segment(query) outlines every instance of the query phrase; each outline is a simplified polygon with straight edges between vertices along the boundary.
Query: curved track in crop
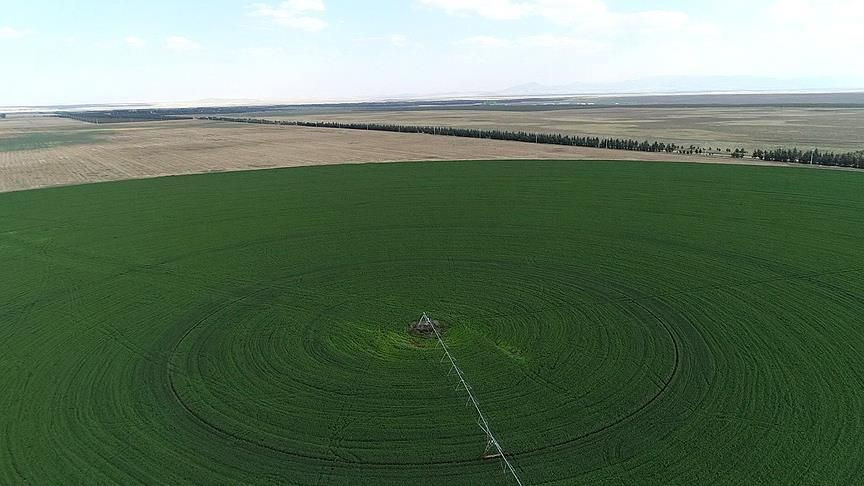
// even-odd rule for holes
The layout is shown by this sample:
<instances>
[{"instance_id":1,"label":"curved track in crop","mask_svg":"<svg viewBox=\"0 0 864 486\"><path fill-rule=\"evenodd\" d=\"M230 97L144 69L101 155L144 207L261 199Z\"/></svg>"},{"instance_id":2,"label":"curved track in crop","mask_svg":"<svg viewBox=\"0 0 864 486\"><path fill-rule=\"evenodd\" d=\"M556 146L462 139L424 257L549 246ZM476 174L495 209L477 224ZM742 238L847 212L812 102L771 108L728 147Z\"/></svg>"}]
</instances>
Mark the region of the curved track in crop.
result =
<instances>
[{"instance_id":1,"label":"curved track in crop","mask_svg":"<svg viewBox=\"0 0 864 486\"><path fill-rule=\"evenodd\" d=\"M853 482L864 473L862 420L864 280L864 180L860 173L668 164L535 162L475 162L331 167L182 177L0 194L0 256L6 267L0 289L0 385L6 391L0 399L0 482L178 483L271 482L306 484L499 484L508 481L497 462L481 459L485 440L433 341L409 335L407 328L423 311L448 324L446 337L500 440L528 484L619 483Z\"/></svg>"}]
</instances>

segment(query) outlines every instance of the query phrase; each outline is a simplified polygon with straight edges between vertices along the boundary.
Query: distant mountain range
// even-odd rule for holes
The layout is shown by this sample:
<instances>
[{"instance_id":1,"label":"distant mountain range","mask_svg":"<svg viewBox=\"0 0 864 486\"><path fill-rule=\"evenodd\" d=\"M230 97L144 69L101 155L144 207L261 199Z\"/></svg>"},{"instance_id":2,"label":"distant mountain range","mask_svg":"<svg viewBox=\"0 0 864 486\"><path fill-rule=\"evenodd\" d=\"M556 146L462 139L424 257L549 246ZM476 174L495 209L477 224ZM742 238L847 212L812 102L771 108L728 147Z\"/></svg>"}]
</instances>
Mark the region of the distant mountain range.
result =
<instances>
[{"instance_id":1,"label":"distant mountain range","mask_svg":"<svg viewBox=\"0 0 864 486\"><path fill-rule=\"evenodd\" d=\"M864 85L851 86L844 82L828 78L809 78L787 79L747 76L663 76L636 80L602 83L576 83L564 85L545 85L537 83L531 83L515 86L493 94L501 96L530 96L553 95L595 94L635 94L741 92L837 91L864 90Z\"/></svg>"},{"instance_id":2,"label":"distant mountain range","mask_svg":"<svg viewBox=\"0 0 864 486\"><path fill-rule=\"evenodd\" d=\"M467 102L488 104L493 100L504 107L519 104L536 104L547 98L543 105L593 105L602 106L625 105L745 105L754 104L777 105L810 104L849 105L864 105L864 84L857 86L830 78L809 78L787 79L749 76L662 76L628 81L601 83L575 83L563 85L546 85L538 83L523 84L499 91L461 92L429 94L396 94L386 97L379 97L311 100L209 99L171 102L87 104L57 106L0 106L0 113L49 113L59 111L79 111L121 109L166 109L196 107L267 106L300 106L314 104L341 105L390 103L395 102L421 106L426 102L437 102L453 101L456 105L465 106Z\"/></svg>"}]
</instances>

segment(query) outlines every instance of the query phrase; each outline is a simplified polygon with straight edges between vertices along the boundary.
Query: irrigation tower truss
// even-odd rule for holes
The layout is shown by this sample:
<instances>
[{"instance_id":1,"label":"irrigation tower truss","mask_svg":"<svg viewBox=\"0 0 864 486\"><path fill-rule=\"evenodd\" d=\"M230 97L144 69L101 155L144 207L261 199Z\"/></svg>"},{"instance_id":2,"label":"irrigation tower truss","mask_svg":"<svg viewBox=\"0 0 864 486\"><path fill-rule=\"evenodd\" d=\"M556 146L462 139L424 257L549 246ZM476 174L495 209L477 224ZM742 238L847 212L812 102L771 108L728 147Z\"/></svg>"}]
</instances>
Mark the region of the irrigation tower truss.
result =
<instances>
[{"instance_id":1,"label":"irrigation tower truss","mask_svg":"<svg viewBox=\"0 0 864 486\"><path fill-rule=\"evenodd\" d=\"M472 388L465 379L464 374L457 364L434 322L424 312L417 327L430 326L433 331L438 342L445 352L441 362L448 361L451 366L448 375L455 373L459 381L456 389L463 388L467 394L468 398L466 405L472 405L478 417L477 423L481 430L485 433L487 442L484 454L484 458L500 458L504 467L513 477L515 481L519 486L523 486L523 483L512 464L504 452L500 444L494 435L488 422L480 407L478 402L474 395Z\"/></svg>"}]
</instances>

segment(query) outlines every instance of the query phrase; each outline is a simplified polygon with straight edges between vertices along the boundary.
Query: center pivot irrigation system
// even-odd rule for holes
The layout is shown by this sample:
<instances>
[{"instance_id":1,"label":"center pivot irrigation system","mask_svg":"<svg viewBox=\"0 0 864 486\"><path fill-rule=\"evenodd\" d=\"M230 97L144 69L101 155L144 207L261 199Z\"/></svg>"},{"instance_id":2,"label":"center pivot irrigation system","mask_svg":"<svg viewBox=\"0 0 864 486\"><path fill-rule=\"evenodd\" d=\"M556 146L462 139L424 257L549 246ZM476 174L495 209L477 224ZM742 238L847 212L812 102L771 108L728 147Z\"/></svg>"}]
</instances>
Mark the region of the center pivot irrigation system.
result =
<instances>
[{"instance_id":1,"label":"center pivot irrigation system","mask_svg":"<svg viewBox=\"0 0 864 486\"><path fill-rule=\"evenodd\" d=\"M472 392L472 388L465 380L464 375L451 354L434 322L424 312L418 324L418 328L430 327L434 333L445 354L441 361L448 360L451 365L449 374L455 373L460 382L457 388L464 388L468 396L468 403L465 405L472 405L478 416L477 424L486 435L487 443L484 453L484 458L490 459L495 458L500 458L503 462L505 470L509 470L518 485L523 486L522 482L513 466L507 458L498 441L493 434L488 422L480 408L478 403Z\"/></svg>"}]
</instances>

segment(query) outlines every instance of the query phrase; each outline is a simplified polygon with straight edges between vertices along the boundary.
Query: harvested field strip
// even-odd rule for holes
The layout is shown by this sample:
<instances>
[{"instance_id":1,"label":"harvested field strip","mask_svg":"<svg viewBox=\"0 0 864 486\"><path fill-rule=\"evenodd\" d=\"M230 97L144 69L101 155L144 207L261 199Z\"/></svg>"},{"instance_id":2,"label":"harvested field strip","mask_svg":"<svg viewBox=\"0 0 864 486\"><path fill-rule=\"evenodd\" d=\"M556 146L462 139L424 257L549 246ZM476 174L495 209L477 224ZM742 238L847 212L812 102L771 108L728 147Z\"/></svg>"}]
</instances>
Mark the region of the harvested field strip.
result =
<instances>
[{"instance_id":1,"label":"harvested field strip","mask_svg":"<svg viewBox=\"0 0 864 486\"><path fill-rule=\"evenodd\" d=\"M448 324L446 338L525 484L736 484L744 476L756 483L855 483L864 470L863 322L864 200L860 173L690 164L514 161L358 165L187 176L0 194L0 259L9 278L0 280L0 385L7 393L0 394L0 483L82 483L504 484L499 462L482 460L485 443L433 342L406 332L420 308Z\"/></svg>"}]
</instances>

